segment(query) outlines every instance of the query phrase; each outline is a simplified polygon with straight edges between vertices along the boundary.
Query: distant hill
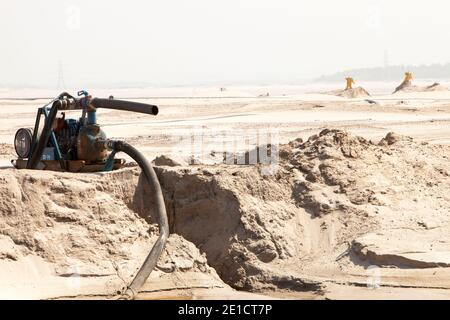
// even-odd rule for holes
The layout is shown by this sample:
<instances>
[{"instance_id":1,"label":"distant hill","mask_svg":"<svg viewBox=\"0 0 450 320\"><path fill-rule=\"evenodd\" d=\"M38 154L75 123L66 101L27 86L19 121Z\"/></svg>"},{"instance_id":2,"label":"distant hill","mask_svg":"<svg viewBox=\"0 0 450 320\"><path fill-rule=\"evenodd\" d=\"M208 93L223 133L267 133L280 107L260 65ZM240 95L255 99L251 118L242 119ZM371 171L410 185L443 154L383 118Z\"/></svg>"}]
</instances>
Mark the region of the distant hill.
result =
<instances>
[{"instance_id":1,"label":"distant hill","mask_svg":"<svg viewBox=\"0 0 450 320\"><path fill-rule=\"evenodd\" d=\"M403 78L404 73L407 71L411 71L415 78L421 79L444 80L450 79L450 63L446 64L437 64L414 66L408 65L368 68L352 69L339 72L329 75L324 75L315 80L318 82L342 82L345 77L350 76L360 81L397 81Z\"/></svg>"}]
</instances>

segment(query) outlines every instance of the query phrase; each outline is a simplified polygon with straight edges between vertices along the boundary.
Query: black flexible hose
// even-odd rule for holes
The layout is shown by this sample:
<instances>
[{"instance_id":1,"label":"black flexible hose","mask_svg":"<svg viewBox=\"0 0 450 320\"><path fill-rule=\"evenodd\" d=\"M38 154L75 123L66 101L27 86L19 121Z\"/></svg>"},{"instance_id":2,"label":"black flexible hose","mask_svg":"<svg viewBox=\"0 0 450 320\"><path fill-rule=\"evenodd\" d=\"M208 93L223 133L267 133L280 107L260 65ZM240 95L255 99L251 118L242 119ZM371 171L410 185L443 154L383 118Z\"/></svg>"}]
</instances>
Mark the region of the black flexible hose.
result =
<instances>
[{"instance_id":1,"label":"black flexible hose","mask_svg":"<svg viewBox=\"0 0 450 320\"><path fill-rule=\"evenodd\" d=\"M159 258L163 251L169 235L169 231L168 220L163 196L160 184L157 176L154 170L142 153L127 143L122 141L110 141L107 142L109 148L118 152L123 152L129 155L140 167L146 179L149 184L154 196L158 218L159 230L159 236L148 256L130 285L128 287L125 293L125 297L133 299L145 282L156 265Z\"/></svg>"},{"instance_id":2,"label":"black flexible hose","mask_svg":"<svg viewBox=\"0 0 450 320\"><path fill-rule=\"evenodd\" d=\"M111 109L136 112L148 114L153 115L157 115L159 111L157 106L153 105L135 102L129 101L119 100L115 100L98 98L94 98L90 101L90 105L96 108Z\"/></svg>"}]
</instances>

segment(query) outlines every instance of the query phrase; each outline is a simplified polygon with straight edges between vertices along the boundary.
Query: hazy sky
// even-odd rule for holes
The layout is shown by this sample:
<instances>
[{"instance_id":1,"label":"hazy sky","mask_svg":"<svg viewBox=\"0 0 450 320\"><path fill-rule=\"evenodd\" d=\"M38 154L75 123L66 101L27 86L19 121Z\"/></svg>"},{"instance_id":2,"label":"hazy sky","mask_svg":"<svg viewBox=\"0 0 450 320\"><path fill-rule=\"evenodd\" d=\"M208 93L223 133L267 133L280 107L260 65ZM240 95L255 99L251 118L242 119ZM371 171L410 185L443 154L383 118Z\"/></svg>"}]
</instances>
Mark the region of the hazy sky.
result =
<instances>
[{"instance_id":1,"label":"hazy sky","mask_svg":"<svg viewBox=\"0 0 450 320\"><path fill-rule=\"evenodd\" d=\"M30 85L56 87L58 80L58 66L61 61L65 81L68 86L83 88L94 85L171 84L203 84L223 82L288 82L311 78L349 68L379 66L383 65L386 51L391 64L445 63L450 61L449 20L450 4L449 0L341 0L316 0L312 1L290 0L115 0L111 1L89 0L1 0L0 5L0 38L2 42L0 53L0 85Z\"/></svg>"}]
</instances>

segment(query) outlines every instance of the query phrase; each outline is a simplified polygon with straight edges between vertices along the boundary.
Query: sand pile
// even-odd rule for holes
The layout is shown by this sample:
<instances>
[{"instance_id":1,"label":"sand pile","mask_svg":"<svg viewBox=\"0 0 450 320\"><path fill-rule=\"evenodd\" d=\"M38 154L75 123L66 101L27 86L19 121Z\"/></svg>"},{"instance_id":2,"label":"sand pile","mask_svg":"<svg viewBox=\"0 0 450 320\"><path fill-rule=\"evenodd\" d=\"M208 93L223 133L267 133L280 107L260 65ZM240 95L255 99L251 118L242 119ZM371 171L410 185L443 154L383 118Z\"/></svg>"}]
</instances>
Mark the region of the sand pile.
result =
<instances>
[{"instance_id":1,"label":"sand pile","mask_svg":"<svg viewBox=\"0 0 450 320\"><path fill-rule=\"evenodd\" d=\"M362 87L356 87L358 88L354 88L342 90L333 91L327 94L330 94L346 98L361 98L370 97L370 94Z\"/></svg>"},{"instance_id":2,"label":"sand pile","mask_svg":"<svg viewBox=\"0 0 450 320\"><path fill-rule=\"evenodd\" d=\"M403 83L398 87L395 89L394 93L401 92L427 92L444 91L448 91L448 88L438 83L435 83L431 85L427 86L420 86L412 85L411 81L406 83Z\"/></svg>"},{"instance_id":3,"label":"sand pile","mask_svg":"<svg viewBox=\"0 0 450 320\"><path fill-rule=\"evenodd\" d=\"M131 281L133 276L148 253L157 236L157 226L148 224L142 217L146 216L143 204L142 183L137 189L139 173L137 169L129 169L105 175L97 174L76 174L35 171L19 171L13 169L0 171L0 287L0 296L6 298L49 298L90 294L111 295ZM146 285L145 290L156 290L162 280L166 286L176 287L185 282L195 285L198 281L209 286L225 286L206 262L206 258L200 254L194 245L173 234L169 239L166 251L152 276L158 280Z\"/></svg>"},{"instance_id":4,"label":"sand pile","mask_svg":"<svg viewBox=\"0 0 450 320\"><path fill-rule=\"evenodd\" d=\"M173 286L195 286L195 279L202 286L226 286L223 282L235 288L252 291L309 292L323 296L328 295L333 285L339 284L365 286L367 279L366 267L375 264L392 275L382 279L382 285L390 286L394 277L396 286L430 286L430 280L420 272L437 266L442 273L450 263L450 197L447 192L450 181L450 147L417 143L410 138L390 133L381 141L375 143L339 130L324 130L303 142L299 139L279 147L280 162L272 174L262 174L262 165L213 165L175 166L167 159L156 170L163 188L172 236L166 251L145 289L151 292L168 282ZM29 292L30 283L37 287L46 286L45 294L36 289L36 297L72 295L76 292L95 294L112 293L130 279L156 237L156 228L151 216L147 221L143 218L153 203L141 193L145 190L137 168L128 168L113 173L103 174L74 174L5 170L0 173L0 262L2 293L10 291ZM438 278L440 288L450 285L446 274ZM404 270L391 267L410 269L417 273L408 278ZM68 286L75 280L84 284L75 288ZM36 267L34 271L26 269L31 263ZM38 273L40 282L32 277Z\"/></svg>"},{"instance_id":5,"label":"sand pile","mask_svg":"<svg viewBox=\"0 0 450 320\"><path fill-rule=\"evenodd\" d=\"M449 147L424 145L413 142L411 138L390 134L378 144L337 130L325 130L305 142L297 141L280 147L281 162L278 170L273 176L262 176L258 166L221 166L178 168L160 167L158 173L165 192L172 231L192 242L207 255L208 263L215 268L224 281L236 288L255 291L268 289L325 292L328 284L352 277L359 273L364 277L366 265L373 264L403 267L404 258L398 258L411 252L422 252L423 248L439 244L437 258L450 259L450 236L434 232L427 233L425 225L450 228L450 199L447 194L450 183ZM415 243L415 235L402 232L405 227L420 234L420 242ZM402 244L388 240L394 235L403 239ZM422 260L420 254L408 257L409 260ZM409 265L421 268L423 264L409 261ZM432 266L433 262L433 254L426 259Z\"/></svg>"},{"instance_id":6,"label":"sand pile","mask_svg":"<svg viewBox=\"0 0 450 320\"><path fill-rule=\"evenodd\" d=\"M429 92L438 91L447 91L448 89L448 88L438 83L434 83L434 84L425 87L425 91Z\"/></svg>"}]
</instances>

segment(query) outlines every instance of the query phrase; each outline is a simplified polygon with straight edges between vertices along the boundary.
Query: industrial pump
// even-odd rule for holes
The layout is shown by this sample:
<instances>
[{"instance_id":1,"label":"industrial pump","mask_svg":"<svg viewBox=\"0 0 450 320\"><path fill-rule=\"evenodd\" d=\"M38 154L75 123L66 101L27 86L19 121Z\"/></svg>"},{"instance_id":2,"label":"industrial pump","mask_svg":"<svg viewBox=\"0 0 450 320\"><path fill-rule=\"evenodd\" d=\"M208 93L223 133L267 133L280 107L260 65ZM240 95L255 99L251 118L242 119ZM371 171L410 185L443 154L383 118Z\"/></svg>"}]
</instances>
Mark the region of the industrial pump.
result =
<instances>
[{"instance_id":1,"label":"industrial pump","mask_svg":"<svg viewBox=\"0 0 450 320\"><path fill-rule=\"evenodd\" d=\"M154 115L158 115L158 106L127 101L116 100L111 97L107 99L93 98L85 91L80 91L77 98L64 92L44 106L38 109L34 129L24 128L19 129L15 135L14 144L18 159L12 160L13 165L18 169L34 169L79 172L86 172L109 171L120 168L123 164L123 160L114 158L117 152L123 152L129 155L139 165L151 191L150 196L154 198L155 208L159 225L159 236L138 272L129 286L121 290L121 297L128 298L134 298L154 268L165 246L169 232L167 215L161 188L156 173L145 157L137 150L126 142L108 139L98 124L96 117L96 109L102 108L136 112ZM82 110L82 116L78 119L66 119L65 111ZM44 126L40 129L41 117L44 117Z\"/></svg>"},{"instance_id":2,"label":"industrial pump","mask_svg":"<svg viewBox=\"0 0 450 320\"><path fill-rule=\"evenodd\" d=\"M78 172L83 171L106 171L120 167L122 161L116 161L111 165L105 167L108 155L107 148L107 138L101 127L97 124L96 115L97 108L104 108L130 111L154 115L158 115L158 107L153 105L110 99L91 98L86 91L80 91L81 98L76 98L64 92L47 105L38 109L34 130L27 128L22 128L17 131L14 142L15 149L19 158L12 163L18 168L57 170ZM63 111L57 118L58 111L73 110L82 109L82 116L78 119L66 119ZM40 123L43 115L45 119L44 128L40 130Z\"/></svg>"}]
</instances>

